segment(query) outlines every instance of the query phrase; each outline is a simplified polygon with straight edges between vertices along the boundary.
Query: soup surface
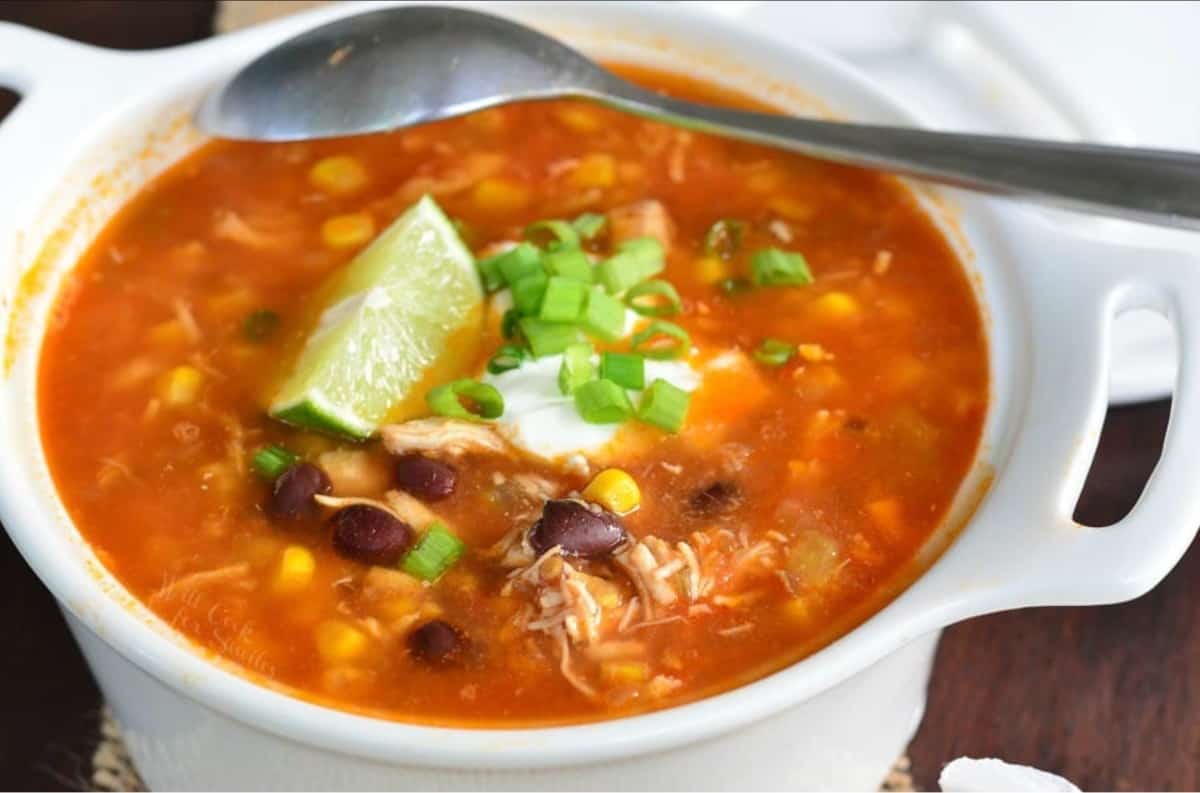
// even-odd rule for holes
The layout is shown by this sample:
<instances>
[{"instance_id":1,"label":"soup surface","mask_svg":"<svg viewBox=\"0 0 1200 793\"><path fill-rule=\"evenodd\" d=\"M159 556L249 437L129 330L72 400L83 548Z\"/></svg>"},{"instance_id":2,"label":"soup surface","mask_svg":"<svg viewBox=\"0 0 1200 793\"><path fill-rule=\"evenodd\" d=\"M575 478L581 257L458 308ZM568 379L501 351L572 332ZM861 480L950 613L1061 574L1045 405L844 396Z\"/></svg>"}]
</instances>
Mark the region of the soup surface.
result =
<instances>
[{"instance_id":1,"label":"soup surface","mask_svg":"<svg viewBox=\"0 0 1200 793\"><path fill-rule=\"evenodd\" d=\"M143 190L97 240L64 286L43 351L40 388L41 430L52 471L66 507L103 562L147 606L199 645L298 695L346 709L409 721L477 726L576 722L665 707L743 684L812 652L877 607L942 520L972 462L987 405L988 363L981 318L960 261L908 192L889 177L677 129L581 103L554 101L512 106L395 134L298 144L209 143ZM619 414L604 425L584 421L579 391L541 412L538 377L557 383L563 355L514 353L516 369L492 359L504 340L511 288L487 296L410 398L365 443L277 421L266 412L320 315L322 294L373 236L427 193L444 209L480 261L509 250L537 219L574 219L589 267L636 249L678 293L655 286L639 302L617 288L616 297L662 318L629 314L620 339L592 339L582 378L617 383L598 404ZM505 412L492 422L430 417L422 397L442 381L479 378L504 396ZM753 107L749 101L667 74L623 70L649 87L702 101ZM629 338L655 320L671 323L640 346ZM634 346L643 354L605 359L597 376L586 363ZM457 405L476 412L492 391Z\"/></svg>"}]
</instances>

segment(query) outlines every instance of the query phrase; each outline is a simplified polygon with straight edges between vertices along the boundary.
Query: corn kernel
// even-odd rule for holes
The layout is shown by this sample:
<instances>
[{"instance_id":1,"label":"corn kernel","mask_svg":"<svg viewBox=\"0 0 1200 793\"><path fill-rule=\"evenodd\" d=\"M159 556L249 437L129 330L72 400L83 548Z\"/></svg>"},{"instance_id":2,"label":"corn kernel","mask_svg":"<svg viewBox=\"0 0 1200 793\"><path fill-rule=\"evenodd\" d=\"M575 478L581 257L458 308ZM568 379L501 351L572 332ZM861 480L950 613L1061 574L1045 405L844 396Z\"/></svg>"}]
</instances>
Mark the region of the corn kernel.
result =
<instances>
[{"instance_id":1,"label":"corn kernel","mask_svg":"<svg viewBox=\"0 0 1200 793\"><path fill-rule=\"evenodd\" d=\"M364 187L368 179L366 169L356 158L348 155L336 155L322 159L313 165L309 172L309 179L312 184L323 191L336 195L347 195L355 192Z\"/></svg>"},{"instance_id":2,"label":"corn kernel","mask_svg":"<svg viewBox=\"0 0 1200 793\"><path fill-rule=\"evenodd\" d=\"M807 623L813 618L813 609L811 604L807 598L800 597L791 599L784 604L783 611L788 618L800 623Z\"/></svg>"},{"instance_id":3,"label":"corn kernel","mask_svg":"<svg viewBox=\"0 0 1200 793\"><path fill-rule=\"evenodd\" d=\"M316 646L323 659L330 663L339 663L351 661L361 656L368 648L368 638L363 632L352 626L340 621L330 620L317 625L315 631Z\"/></svg>"},{"instance_id":4,"label":"corn kernel","mask_svg":"<svg viewBox=\"0 0 1200 793\"><path fill-rule=\"evenodd\" d=\"M649 669L646 663L633 661L612 661L601 664L601 675L609 684L638 684L646 681L649 676Z\"/></svg>"},{"instance_id":5,"label":"corn kernel","mask_svg":"<svg viewBox=\"0 0 1200 793\"><path fill-rule=\"evenodd\" d=\"M252 290L243 287L233 289L213 296L207 300L207 307L210 312L221 317L243 317L261 305L261 301Z\"/></svg>"},{"instance_id":6,"label":"corn kernel","mask_svg":"<svg viewBox=\"0 0 1200 793\"><path fill-rule=\"evenodd\" d=\"M172 319L157 324L151 327L148 332L148 337L152 344L163 347L170 347L182 344L188 340L188 335L182 324L176 319Z\"/></svg>"},{"instance_id":7,"label":"corn kernel","mask_svg":"<svg viewBox=\"0 0 1200 793\"><path fill-rule=\"evenodd\" d=\"M354 247L362 245L369 241L375 234L375 222L371 215L364 213L354 213L332 217L326 220L323 224L321 230L322 239L327 246L334 249Z\"/></svg>"},{"instance_id":8,"label":"corn kernel","mask_svg":"<svg viewBox=\"0 0 1200 793\"><path fill-rule=\"evenodd\" d=\"M698 276L703 283L715 283L724 279L730 277L731 273L727 263L714 256L706 256L697 260L696 264Z\"/></svg>"},{"instance_id":9,"label":"corn kernel","mask_svg":"<svg viewBox=\"0 0 1200 793\"><path fill-rule=\"evenodd\" d=\"M386 599L379 603L376 609L380 616L389 621L397 620L408 617L418 612L420 604L416 598L408 596L395 596Z\"/></svg>"},{"instance_id":10,"label":"corn kernel","mask_svg":"<svg viewBox=\"0 0 1200 793\"><path fill-rule=\"evenodd\" d=\"M555 117L565 126L577 133L588 133L597 131L601 126L601 120L595 110L582 105L566 105L556 110Z\"/></svg>"},{"instance_id":11,"label":"corn kernel","mask_svg":"<svg viewBox=\"0 0 1200 793\"><path fill-rule=\"evenodd\" d=\"M751 192L762 193L770 192L781 187L785 181L787 176L781 167L767 165L758 167L750 171L745 180L746 186Z\"/></svg>"},{"instance_id":12,"label":"corn kernel","mask_svg":"<svg viewBox=\"0 0 1200 793\"><path fill-rule=\"evenodd\" d=\"M307 548L297 545L291 545L284 549L274 580L273 585L276 592L285 593L292 593L301 590L311 582L315 569L315 559L313 555Z\"/></svg>"},{"instance_id":13,"label":"corn kernel","mask_svg":"<svg viewBox=\"0 0 1200 793\"><path fill-rule=\"evenodd\" d=\"M477 207L482 211L499 214L512 213L524 209L530 201L530 190L521 183L498 177L490 177L479 182L474 189L472 197Z\"/></svg>"},{"instance_id":14,"label":"corn kernel","mask_svg":"<svg viewBox=\"0 0 1200 793\"><path fill-rule=\"evenodd\" d=\"M161 398L170 405L183 405L194 402L204 382L204 374L192 366L182 365L170 370L161 381L159 390Z\"/></svg>"},{"instance_id":15,"label":"corn kernel","mask_svg":"<svg viewBox=\"0 0 1200 793\"><path fill-rule=\"evenodd\" d=\"M640 491L636 482L628 473L620 469L612 468L599 472L581 493L584 498L600 505L606 509L619 515L627 514L636 510L640 505Z\"/></svg>"},{"instance_id":16,"label":"corn kernel","mask_svg":"<svg viewBox=\"0 0 1200 793\"><path fill-rule=\"evenodd\" d=\"M816 300L811 306L814 311L826 317L833 319L848 319L854 317L859 312L859 305L853 297L844 292L834 291L826 294Z\"/></svg>"},{"instance_id":17,"label":"corn kernel","mask_svg":"<svg viewBox=\"0 0 1200 793\"><path fill-rule=\"evenodd\" d=\"M894 539L900 539L903 527L903 518L901 505L899 501L892 498L873 501L865 505L865 510L875 523L887 537Z\"/></svg>"},{"instance_id":18,"label":"corn kernel","mask_svg":"<svg viewBox=\"0 0 1200 793\"><path fill-rule=\"evenodd\" d=\"M597 187L601 188L613 185L616 179L616 165L614 159L610 154L596 153L584 156L571 172L571 180L574 185L583 188Z\"/></svg>"},{"instance_id":19,"label":"corn kernel","mask_svg":"<svg viewBox=\"0 0 1200 793\"><path fill-rule=\"evenodd\" d=\"M812 217L815 208L809 203L784 194L773 198L768 201L768 208L785 219L796 221L805 221Z\"/></svg>"}]
</instances>

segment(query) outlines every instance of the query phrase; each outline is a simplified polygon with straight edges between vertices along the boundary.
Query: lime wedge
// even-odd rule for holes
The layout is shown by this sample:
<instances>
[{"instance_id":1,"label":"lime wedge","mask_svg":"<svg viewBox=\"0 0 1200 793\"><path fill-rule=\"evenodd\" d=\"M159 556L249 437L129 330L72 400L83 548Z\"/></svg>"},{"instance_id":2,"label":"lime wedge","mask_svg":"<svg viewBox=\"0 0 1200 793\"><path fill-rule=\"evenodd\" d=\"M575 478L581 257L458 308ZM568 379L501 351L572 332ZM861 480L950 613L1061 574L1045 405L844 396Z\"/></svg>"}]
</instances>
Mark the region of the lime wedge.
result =
<instances>
[{"instance_id":1,"label":"lime wedge","mask_svg":"<svg viewBox=\"0 0 1200 793\"><path fill-rule=\"evenodd\" d=\"M395 407L406 400L450 348L460 346L454 336L477 326L482 313L482 291L473 258L446 216L431 197L425 196L397 219L348 265L335 285L291 372L270 407L271 416L289 423L361 439L370 436Z\"/></svg>"}]
</instances>

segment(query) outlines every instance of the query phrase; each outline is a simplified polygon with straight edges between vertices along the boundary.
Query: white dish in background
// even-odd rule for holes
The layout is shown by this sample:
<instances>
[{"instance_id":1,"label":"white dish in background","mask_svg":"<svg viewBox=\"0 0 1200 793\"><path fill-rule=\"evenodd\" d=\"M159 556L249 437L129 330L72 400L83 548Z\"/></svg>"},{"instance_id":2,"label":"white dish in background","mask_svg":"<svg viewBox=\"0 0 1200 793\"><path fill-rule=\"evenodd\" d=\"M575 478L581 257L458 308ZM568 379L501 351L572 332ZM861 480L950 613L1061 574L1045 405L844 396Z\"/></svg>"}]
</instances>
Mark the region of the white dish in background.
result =
<instances>
[{"instance_id":1,"label":"white dish in background","mask_svg":"<svg viewBox=\"0 0 1200 793\"><path fill-rule=\"evenodd\" d=\"M1068 3L886 2L698 2L717 15L784 42L803 42L833 49L914 110L932 127L954 130L1148 145L1144 107L1136 113L1140 126L1129 119L1131 86L1149 78L1161 90L1164 80L1134 68L1175 19L1179 36L1162 44L1177 52L1183 45L1176 39L1200 21L1200 5L1170 4L1151 13L1139 3L1072 4ZM1114 325L1110 400L1118 405L1169 396L1175 380L1177 346L1168 323L1154 312L1135 310L1120 316ZM1141 243L1200 250L1195 234L1090 218L1066 212L1043 209L1056 222ZM1083 52L1094 43L1072 35L1072 25L1090 25L1099 37L1126 42L1133 55L1103 74L1103 91L1077 65L1099 61ZM1161 120L1154 129L1181 128L1181 134L1158 134L1153 144L1200 148L1200 102L1170 101L1157 89L1156 104L1173 105L1173 117ZM1133 36L1117 30L1135 25ZM1103 46L1104 62L1114 47ZM1191 66L1200 66L1200 57L1192 58ZM1183 57L1175 51L1172 64Z\"/></svg>"},{"instance_id":2,"label":"white dish in background","mask_svg":"<svg viewBox=\"0 0 1200 793\"><path fill-rule=\"evenodd\" d=\"M188 47L137 53L108 53L0 22L0 77L26 94L0 131L0 328L20 327L0 387L0 517L17 546L60 603L151 787L219 789L440 788L704 788L873 789L911 736L920 715L938 629L974 615L1025 606L1106 603L1135 597L1160 581L1190 544L1200 520L1200 493L1191 483L1200 462L1200 355L1200 261L1175 251L1137 249L1083 236L1025 208L959 193L954 221L976 256L967 262L988 317L993 392L981 450L953 513L964 518L989 481L990 486L956 539L953 519L926 548L927 570L868 620L819 652L757 682L691 704L644 715L576 726L521 730L465 730L386 722L314 705L245 677L229 663L203 654L137 601L104 569L72 524L51 482L39 440L35 385L41 337L58 284L112 213L146 181L201 141L180 119L208 86L273 44L322 21L362 9L361 5L339 5ZM598 55L695 73L801 110L800 97L766 93L772 78L809 91L842 116L880 123L916 123L910 109L842 63L812 48L781 45L687 7L496 3L486 7L536 23ZM1071 520L1107 404L1108 339L1114 314L1128 307L1152 308L1170 316L1189 352L1161 460L1135 510L1119 524L1097 531ZM35 263L40 269L30 299L16 301L17 286ZM94 178L114 174L97 193Z\"/></svg>"}]
</instances>

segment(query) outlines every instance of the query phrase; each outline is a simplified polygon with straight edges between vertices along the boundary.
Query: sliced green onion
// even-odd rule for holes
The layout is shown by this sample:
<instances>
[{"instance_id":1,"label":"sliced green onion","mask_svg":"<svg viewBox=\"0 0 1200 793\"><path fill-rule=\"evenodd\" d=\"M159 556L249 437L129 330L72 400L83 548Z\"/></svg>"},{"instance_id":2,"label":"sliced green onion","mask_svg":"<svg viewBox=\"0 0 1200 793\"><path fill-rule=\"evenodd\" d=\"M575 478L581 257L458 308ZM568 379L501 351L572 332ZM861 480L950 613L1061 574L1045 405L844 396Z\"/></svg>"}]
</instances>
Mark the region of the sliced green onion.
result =
<instances>
[{"instance_id":1,"label":"sliced green onion","mask_svg":"<svg viewBox=\"0 0 1200 793\"><path fill-rule=\"evenodd\" d=\"M540 319L550 322L576 322L583 311L590 287L586 283L561 276L552 276L548 280L538 315Z\"/></svg>"},{"instance_id":2,"label":"sliced green onion","mask_svg":"<svg viewBox=\"0 0 1200 793\"><path fill-rule=\"evenodd\" d=\"M299 460L297 456L282 446L274 445L263 448L256 452L252 460L252 465L258 474L269 480L273 480L295 464Z\"/></svg>"},{"instance_id":3,"label":"sliced green onion","mask_svg":"<svg viewBox=\"0 0 1200 793\"><path fill-rule=\"evenodd\" d=\"M678 432L685 421L690 402L690 394L661 378L655 380L645 392L638 409L638 418L642 421L670 432Z\"/></svg>"},{"instance_id":4,"label":"sliced green onion","mask_svg":"<svg viewBox=\"0 0 1200 793\"><path fill-rule=\"evenodd\" d=\"M552 276L561 276L590 284L593 279L593 268L587 256L580 248L564 248L544 254L542 263L548 273Z\"/></svg>"},{"instance_id":5,"label":"sliced green onion","mask_svg":"<svg viewBox=\"0 0 1200 793\"><path fill-rule=\"evenodd\" d=\"M563 352L562 362L558 376L558 385L563 395L568 396L572 395L578 387L593 379L595 372L595 368L592 362L593 350L592 345L587 343L576 343L568 346Z\"/></svg>"},{"instance_id":6,"label":"sliced green onion","mask_svg":"<svg viewBox=\"0 0 1200 793\"><path fill-rule=\"evenodd\" d=\"M643 316L661 317L677 314L682 310L682 301L675 287L669 282L662 280L650 280L634 286L628 290L625 297L627 305L634 311Z\"/></svg>"},{"instance_id":7,"label":"sliced green onion","mask_svg":"<svg viewBox=\"0 0 1200 793\"><path fill-rule=\"evenodd\" d=\"M401 565L404 572L423 580L432 582L436 580L458 561L465 549L465 544L458 538L442 523L438 521L431 524L423 536L405 557Z\"/></svg>"},{"instance_id":8,"label":"sliced green onion","mask_svg":"<svg viewBox=\"0 0 1200 793\"><path fill-rule=\"evenodd\" d=\"M248 315L243 323L243 334L249 341L256 342L264 341L274 334L280 322L280 317L276 312L269 310L259 310Z\"/></svg>"},{"instance_id":9,"label":"sliced green onion","mask_svg":"<svg viewBox=\"0 0 1200 793\"><path fill-rule=\"evenodd\" d=\"M521 278L542 272L540 257L540 253L537 248L528 243L522 243L511 249L494 257L496 267L503 277L505 282L511 286Z\"/></svg>"},{"instance_id":10,"label":"sliced green onion","mask_svg":"<svg viewBox=\"0 0 1200 793\"><path fill-rule=\"evenodd\" d=\"M611 381L627 389L640 390L645 387L645 360L643 356L633 353L604 352L601 357L600 368L600 377Z\"/></svg>"},{"instance_id":11,"label":"sliced green onion","mask_svg":"<svg viewBox=\"0 0 1200 793\"><path fill-rule=\"evenodd\" d=\"M574 393L575 405L580 415L586 422L596 424L622 423L633 414L633 409L625 390L612 381L601 379L588 381L577 388Z\"/></svg>"},{"instance_id":12,"label":"sliced green onion","mask_svg":"<svg viewBox=\"0 0 1200 793\"><path fill-rule=\"evenodd\" d=\"M643 237L626 241L620 245L615 255L597 265L596 274L598 282L602 284L611 295L623 292L631 287L656 275L664 269L665 265L663 250L661 245L654 237Z\"/></svg>"},{"instance_id":13,"label":"sliced green onion","mask_svg":"<svg viewBox=\"0 0 1200 793\"><path fill-rule=\"evenodd\" d=\"M426 396L427 403L432 412L438 415L473 420L497 418L502 415L504 407L503 397L494 386L467 377L433 388Z\"/></svg>"},{"instance_id":14,"label":"sliced green onion","mask_svg":"<svg viewBox=\"0 0 1200 793\"><path fill-rule=\"evenodd\" d=\"M671 359L685 356L690 351L690 337L684 329L673 323L661 320L653 322L633 335L631 347L632 351L653 359Z\"/></svg>"},{"instance_id":15,"label":"sliced green onion","mask_svg":"<svg viewBox=\"0 0 1200 793\"><path fill-rule=\"evenodd\" d=\"M561 353L571 344L578 340L578 332L574 325L562 323L553 323L531 318L520 319L519 326L522 334L525 338L534 356L540 358Z\"/></svg>"},{"instance_id":16,"label":"sliced green onion","mask_svg":"<svg viewBox=\"0 0 1200 793\"><path fill-rule=\"evenodd\" d=\"M813 278L803 255L774 248L768 248L756 252L751 261L752 279L755 284L761 286L804 285L813 283Z\"/></svg>"},{"instance_id":17,"label":"sliced green onion","mask_svg":"<svg viewBox=\"0 0 1200 793\"><path fill-rule=\"evenodd\" d=\"M605 228L607 224L607 218L605 215L596 213L583 213L577 217L572 221L572 225L582 239L589 241L598 236Z\"/></svg>"},{"instance_id":18,"label":"sliced green onion","mask_svg":"<svg viewBox=\"0 0 1200 793\"><path fill-rule=\"evenodd\" d=\"M482 286L487 293L491 293L499 290L505 285L505 279L498 265L498 258L504 254L477 261L477 268Z\"/></svg>"},{"instance_id":19,"label":"sliced green onion","mask_svg":"<svg viewBox=\"0 0 1200 793\"><path fill-rule=\"evenodd\" d=\"M579 324L586 333L603 341L612 342L619 340L624 334L625 326L625 306L617 299L609 295L600 287L595 287L589 293Z\"/></svg>"},{"instance_id":20,"label":"sliced green onion","mask_svg":"<svg viewBox=\"0 0 1200 793\"><path fill-rule=\"evenodd\" d=\"M787 363L796 352L796 345L774 338L766 338L753 353L754 358L767 366L778 367Z\"/></svg>"},{"instance_id":21,"label":"sliced green onion","mask_svg":"<svg viewBox=\"0 0 1200 793\"><path fill-rule=\"evenodd\" d=\"M521 318L520 312L514 307L506 310L501 319L500 328L502 337L509 340L514 339L518 331L518 323Z\"/></svg>"},{"instance_id":22,"label":"sliced green onion","mask_svg":"<svg viewBox=\"0 0 1200 793\"><path fill-rule=\"evenodd\" d=\"M563 248L578 247L580 243L580 238L578 233L571 223L563 220L551 219L537 221L527 226L524 232L525 239L544 250L554 250Z\"/></svg>"},{"instance_id":23,"label":"sliced green onion","mask_svg":"<svg viewBox=\"0 0 1200 793\"><path fill-rule=\"evenodd\" d=\"M518 368L526 356L523 348L513 345L503 345L489 360L486 368L488 372L495 375Z\"/></svg>"},{"instance_id":24,"label":"sliced green onion","mask_svg":"<svg viewBox=\"0 0 1200 793\"><path fill-rule=\"evenodd\" d=\"M726 278L717 283L722 292L729 296L735 296L749 291L753 288L753 284L748 280L740 278Z\"/></svg>"},{"instance_id":25,"label":"sliced green onion","mask_svg":"<svg viewBox=\"0 0 1200 793\"><path fill-rule=\"evenodd\" d=\"M740 247L745 229L745 224L739 220L729 219L720 219L709 228L705 235L703 243L703 251L705 255L714 256L722 260L728 261L732 258Z\"/></svg>"},{"instance_id":26,"label":"sliced green onion","mask_svg":"<svg viewBox=\"0 0 1200 793\"><path fill-rule=\"evenodd\" d=\"M545 273L540 270L535 273L525 276L512 283L510 287L515 307L520 314L526 316L536 316L540 310L549 280Z\"/></svg>"}]
</instances>

